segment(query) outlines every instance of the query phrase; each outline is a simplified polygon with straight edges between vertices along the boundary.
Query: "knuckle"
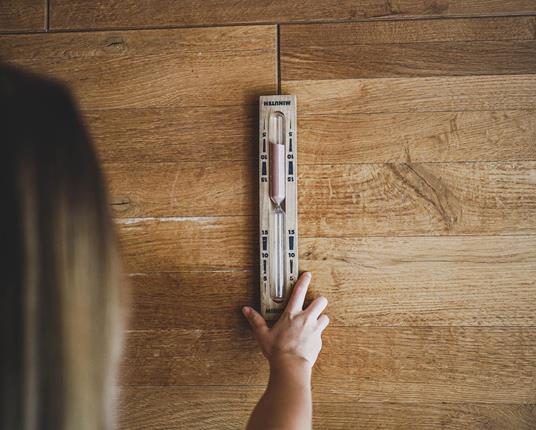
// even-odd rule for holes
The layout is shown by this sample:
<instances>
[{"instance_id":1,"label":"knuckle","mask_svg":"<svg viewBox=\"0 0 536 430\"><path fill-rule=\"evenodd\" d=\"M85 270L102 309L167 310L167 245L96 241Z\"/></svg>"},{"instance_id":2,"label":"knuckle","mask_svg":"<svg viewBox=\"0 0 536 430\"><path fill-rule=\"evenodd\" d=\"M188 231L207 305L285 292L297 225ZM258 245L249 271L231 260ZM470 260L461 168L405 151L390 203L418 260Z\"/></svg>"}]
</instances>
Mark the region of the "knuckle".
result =
<instances>
[{"instance_id":1,"label":"knuckle","mask_svg":"<svg viewBox=\"0 0 536 430\"><path fill-rule=\"evenodd\" d=\"M304 313L304 320L308 323L316 323L318 320L318 315L313 314L315 313L308 312L306 313Z\"/></svg>"},{"instance_id":2,"label":"knuckle","mask_svg":"<svg viewBox=\"0 0 536 430\"><path fill-rule=\"evenodd\" d=\"M293 319L293 315L292 314L289 310L284 310L286 311L283 311L280 317L280 319L282 319L288 321L292 320Z\"/></svg>"},{"instance_id":3,"label":"knuckle","mask_svg":"<svg viewBox=\"0 0 536 430\"><path fill-rule=\"evenodd\" d=\"M318 322L322 325L326 325L329 324L330 320L328 316L323 314L318 318Z\"/></svg>"}]
</instances>

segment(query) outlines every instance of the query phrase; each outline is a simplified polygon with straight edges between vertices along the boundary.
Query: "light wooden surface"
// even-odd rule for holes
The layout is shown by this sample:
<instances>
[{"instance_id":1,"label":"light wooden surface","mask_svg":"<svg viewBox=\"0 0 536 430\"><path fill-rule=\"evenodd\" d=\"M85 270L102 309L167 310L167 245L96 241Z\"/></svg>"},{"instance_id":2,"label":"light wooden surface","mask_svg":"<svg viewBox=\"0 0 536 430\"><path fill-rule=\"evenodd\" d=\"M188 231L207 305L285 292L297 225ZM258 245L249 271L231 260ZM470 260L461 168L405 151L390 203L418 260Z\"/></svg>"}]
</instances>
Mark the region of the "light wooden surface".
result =
<instances>
[{"instance_id":1,"label":"light wooden surface","mask_svg":"<svg viewBox=\"0 0 536 430\"><path fill-rule=\"evenodd\" d=\"M149 30L122 32L52 33L44 35L3 36L0 42L3 56L21 66L53 75L71 86L82 110L147 109L158 109L165 114L167 108L198 108L204 106L229 106L255 104L259 94L275 91L275 26L249 26L174 30ZM123 123L123 127L137 126L129 121ZM205 123L201 122L195 125L202 129ZM214 122L214 117L208 116L207 120Z\"/></svg>"},{"instance_id":2,"label":"light wooden surface","mask_svg":"<svg viewBox=\"0 0 536 430\"><path fill-rule=\"evenodd\" d=\"M531 327L339 327L332 328L324 341L324 354L320 356L313 377L313 389L316 399L325 401L425 402L429 401L456 402L510 403L534 403L536 399L533 383L536 373L536 331ZM159 331L134 331L129 333L129 342L122 368L123 385L208 385L262 385L267 379L267 365L248 329L240 330L193 330L174 329Z\"/></svg>"},{"instance_id":3,"label":"light wooden surface","mask_svg":"<svg viewBox=\"0 0 536 430\"><path fill-rule=\"evenodd\" d=\"M300 123L303 129L299 138L305 141L304 147L300 153L302 164L313 164L318 158L327 163L338 163L342 162L361 163L365 160L370 163L477 161L501 161L534 160L536 153L534 142L536 138L536 109L526 109L487 111L480 110L452 111L410 112L323 114L310 107L309 111L301 112Z\"/></svg>"},{"instance_id":4,"label":"light wooden surface","mask_svg":"<svg viewBox=\"0 0 536 430\"><path fill-rule=\"evenodd\" d=\"M221 217L178 217L159 219L142 218L141 220L126 220L127 224L120 224L119 226L126 262L131 272L138 273L188 271L243 270L245 265L251 269L257 266L256 259L258 248L257 217L231 216Z\"/></svg>"},{"instance_id":5,"label":"light wooden surface","mask_svg":"<svg viewBox=\"0 0 536 430\"><path fill-rule=\"evenodd\" d=\"M353 430L357 428L408 428L422 430L433 428L446 428L454 430L474 429L479 430L514 428L518 430L532 430L536 411L534 405L523 404L447 403L422 402L415 404L404 404L388 402L325 402L315 399L314 419L315 429ZM126 387L123 391L123 402L120 408L122 428L160 430L169 429L169 423L182 423L185 428L199 428L215 430L244 428L250 412L264 387L247 385L249 386L229 386L204 388L187 386L181 387Z\"/></svg>"},{"instance_id":6,"label":"light wooden surface","mask_svg":"<svg viewBox=\"0 0 536 430\"><path fill-rule=\"evenodd\" d=\"M99 148L101 160L108 163L125 163L141 161L145 163L196 162L226 162L236 161L247 162L254 168L256 164L257 148L250 144L257 138L258 104L245 104L219 105L213 106L168 107L164 110L158 107L137 109L119 108L105 110L95 109L86 110L84 114L92 135ZM266 92L275 88L265 88Z\"/></svg>"},{"instance_id":7,"label":"light wooden surface","mask_svg":"<svg viewBox=\"0 0 536 430\"><path fill-rule=\"evenodd\" d=\"M314 272L308 301L321 294L328 296L331 325L325 332L324 347L314 373L315 429L531 429L536 427L536 66L535 1L340 1L272 2L264 6L252 1L177 2L158 0L143 4L131 1L50 0L50 33L0 35L0 57L5 61L58 77L71 86L94 139L108 182L132 293L132 308L121 377L119 416L121 429L242 429L267 380L267 367L239 310L243 304L258 304L257 96L281 92L298 96L300 269ZM0 31L38 32L46 29L44 3L27 1L0 3ZM210 26L206 28L141 30L169 26ZM104 28L129 30L81 31Z\"/></svg>"},{"instance_id":8,"label":"light wooden surface","mask_svg":"<svg viewBox=\"0 0 536 430\"><path fill-rule=\"evenodd\" d=\"M361 236L470 234L531 234L536 232L536 218L532 216L536 209L536 184L534 177L536 162L530 161L511 162L402 163L376 164L326 164L300 165L298 180L300 187L298 202L300 218L305 224L300 229L300 236L338 236L341 228L347 237ZM254 177L251 167L242 162L184 162L175 164L118 164L107 165L117 215L121 217L174 216L247 216L255 212L257 199L251 197L255 187L248 178ZM160 232L169 225L174 228L172 223L157 228Z\"/></svg>"},{"instance_id":9,"label":"light wooden surface","mask_svg":"<svg viewBox=\"0 0 536 430\"><path fill-rule=\"evenodd\" d=\"M533 73L536 67L536 36L533 31L536 21L536 17L496 18L413 21L290 25L281 27L282 75L284 80L375 78L395 77L488 75Z\"/></svg>"},{"instance_id":10,"label":"light wooden surface","mask_svg":"<svg viewBox=\"0 0 536 430\"><path fill-rule=\"evenodd\" d=\"M47 24L47 0L2 0L0 3L0 33L17 32L40 32L45 31ZM3 56L0 51L0 60Z\"/></svg>"},{"instance_id":11,"label":"light wooden surface","mask_svg":"<svg viewBox=\"0 0 536 430\"><path fill-rule=\"evenodd\" d=\"M447 237L361 238L302 238L299 256L303 270L312 271L315 275L311 282L312 297L321 291L330 298L330 317L334 326L534 326L536 322L536 305L533 298L536 278L536 251L532 237L484 236ZM210 328L229 329L239 326L246 327L240 312L241 304L259 299L251 287L255 281L255 272L245 268L255 264L254 254L245 253L246 258L242 263L243 270L232 272L163 272L163 268L153 267L157 272L134 275L129 278L133 289L134 310L130 326L135 329ZM183 256L178 259L179 251L167 246L156 257L161 261L169 261L169 267L192 264ZM131 267L139 267L140 263L131 260ZM199 313L199 308L208 309L207 314ZM415 282L416 273L420 276L420 283ZM228 283L227 289L219 288L224 283ZM194 291L187 285L197 285Z\"/></svg>"},{"instance_id":12,"label":"light wooden surface","mask_svg":"<svg viewBox=\"0 0 536 430\"><path fill-rule=\"evenodd\" d=\"M419 0L399 0L395 1L373 0L350 0L346 1L334 0L296 0L290 1L278 0L261 3L255 0L185 0L179 2L172 0L155 0L141 3L135 0L97 0L90 2L83 0L51 0L51 29L114 28L160 26L217 25L225 24L264 23L304 21L356 20L392 18L435 17L493 15L526 13L531 14L536 13L536 6L533 0L443 0L439 1Z\"/></svg>"},{"instance_id":13,"label":"light wooden surface","mask_svg":"<svg viewBox=\"0 0 536 430\"><path fill-rule=\"evenodd\" d=\"M397 113L453 112L468 111L529 110L533 111L536 101L536 78L534 74L509 76L499 75L442 77L349 79L293 80L282 82L283 91L297 93L300 97L299 112L317 112L320 105L325 114L345 115L362 113L373 114L392 112Z\"/></svg>"}]
</instances>

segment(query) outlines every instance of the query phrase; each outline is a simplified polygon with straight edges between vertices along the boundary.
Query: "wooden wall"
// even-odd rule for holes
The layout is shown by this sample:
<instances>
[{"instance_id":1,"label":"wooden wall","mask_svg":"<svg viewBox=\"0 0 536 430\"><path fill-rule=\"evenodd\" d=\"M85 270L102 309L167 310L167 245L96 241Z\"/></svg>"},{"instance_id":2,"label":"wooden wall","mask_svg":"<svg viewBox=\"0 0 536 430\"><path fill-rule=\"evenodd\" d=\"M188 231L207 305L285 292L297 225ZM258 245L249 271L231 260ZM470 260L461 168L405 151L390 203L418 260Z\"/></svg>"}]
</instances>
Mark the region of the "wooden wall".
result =
<instances>
[{"instance_id":1,"label":"wooden wall","mask_svg":"<svg viewBox=\"0 0 536 430\"><path fill-rule=\"evenodd\" d=\"M331 320L313 378L315 429L532 429L536 427L536 8L535 0L294 1L158 0L139 2L132 0L4 0L0 6L0 59L62 79L72 87L104 164L133 294L133 306L121 374L120 429L242 429L266 382L268 369L239 310L243 304L257 304L257 96L280 92L298 96L300 269L312 271L311 297L327 295Z\"/></svg>"}]
</instances>

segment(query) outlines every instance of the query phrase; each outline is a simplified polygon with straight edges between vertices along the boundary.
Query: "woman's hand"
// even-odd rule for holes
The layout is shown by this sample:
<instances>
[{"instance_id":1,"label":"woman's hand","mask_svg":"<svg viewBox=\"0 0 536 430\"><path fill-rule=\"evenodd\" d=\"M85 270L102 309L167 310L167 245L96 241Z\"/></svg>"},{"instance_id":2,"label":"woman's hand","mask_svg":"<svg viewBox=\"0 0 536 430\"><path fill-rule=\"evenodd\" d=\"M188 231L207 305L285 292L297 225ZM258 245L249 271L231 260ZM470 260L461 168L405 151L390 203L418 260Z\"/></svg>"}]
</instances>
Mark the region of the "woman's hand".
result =
<instances>
[{"instance_id":1,"label":"woman's hand","mask_svg":"<svg viewBox=\"0 0 536 430\"><path fill-rule=\"evenodd\" d=\"M321 335L329 323L329 318L325 315L321 315L328 303L326 297L320 297L315 300L303 311L303 305L311 276L311 272L306 272L298 279L285 310L272 328L268 327L263 317L250 307L244 307L243 311L263 352L270 364L270 376L267 388L248 421L247 430L297 430L308 430L312 428L312 412L311 371L322 346Z\"/></svg>"},{"instance_id":2,"label":"woman's hand","mask_svg":"<svg viewBox=\"0 0 536 430\"><path fill-rule=\"evenodd\" d=\"M316 299L303 311L303 305L311 277L311 272L306 272L300 276L295 286L286 308L275 325L270 329L263 317L251 307L244 307L243 311L264 354L267 358L271 368L277 368L298 365L304 365L310 368L314 365L322 346L321 334L329 323L328 315L322 314L328 303L326 297L320 297Z\"/></svg>"}]
</instances>

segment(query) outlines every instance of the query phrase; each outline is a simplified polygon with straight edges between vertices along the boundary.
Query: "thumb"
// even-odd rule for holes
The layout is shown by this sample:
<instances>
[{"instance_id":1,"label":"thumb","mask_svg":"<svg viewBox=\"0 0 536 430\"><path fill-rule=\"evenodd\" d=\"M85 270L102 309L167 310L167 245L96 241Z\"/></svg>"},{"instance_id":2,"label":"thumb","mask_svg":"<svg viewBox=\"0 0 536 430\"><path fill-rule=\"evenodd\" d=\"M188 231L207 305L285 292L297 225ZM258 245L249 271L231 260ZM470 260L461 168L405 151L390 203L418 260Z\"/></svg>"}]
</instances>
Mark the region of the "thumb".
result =
<instances>
[{"instance_id":1,"label":"thumb","mask_svg":"<svg viewBox=\"0 0 536 430\"><path fill-rule=\"evenodd\" d=\"M242 310L251 327L253 331L256 335L262 334L269 329L263 317L256 311L252 308L247 306L242 308Z\"/></svg>"}]
</instances>

